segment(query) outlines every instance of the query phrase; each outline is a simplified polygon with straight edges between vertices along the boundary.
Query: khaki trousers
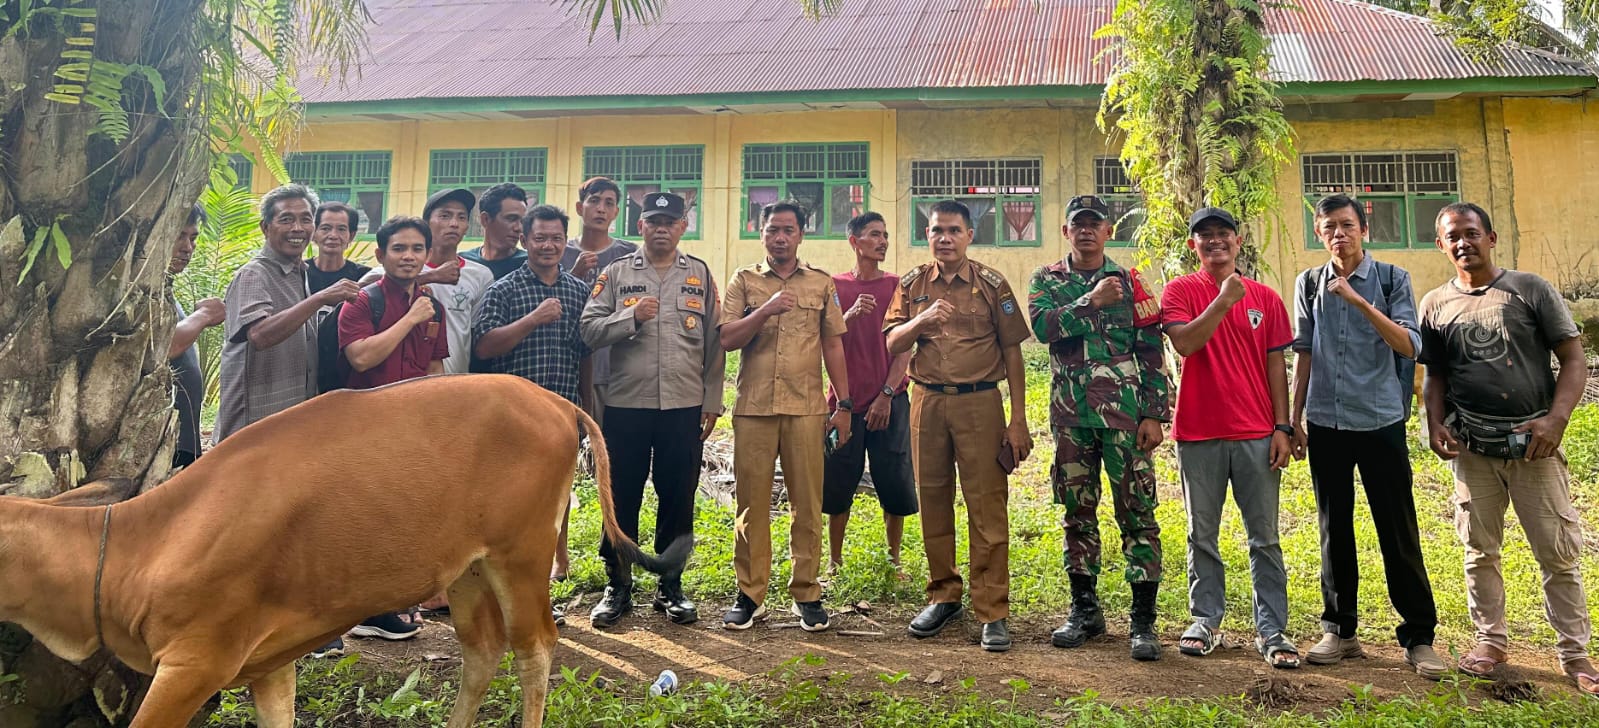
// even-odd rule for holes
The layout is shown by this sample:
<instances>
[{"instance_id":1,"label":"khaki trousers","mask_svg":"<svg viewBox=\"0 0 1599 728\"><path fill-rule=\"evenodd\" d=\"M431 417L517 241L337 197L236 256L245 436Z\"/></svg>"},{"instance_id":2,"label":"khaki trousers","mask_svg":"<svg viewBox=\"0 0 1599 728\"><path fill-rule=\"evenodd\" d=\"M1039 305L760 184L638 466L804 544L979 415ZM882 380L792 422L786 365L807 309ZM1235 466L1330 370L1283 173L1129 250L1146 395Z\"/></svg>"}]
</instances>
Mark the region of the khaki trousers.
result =
<instances>
[{"instance_id":1,"label":"khaki trousers","mask_svg":"<svg viewBox=\"0 0 1599 728\"><path fill-rule=\"evenodd\" d=\"M924 546L928 561L929 579L926 590L930 603L960 603L963 583L956 563L955 491L957 475L968 510L970 576L973 612L982 623L1008 618L1008 500L1007 477L997 462L1005 431L1002 397L998 389L951 395L916 386L912 397L911 430L913 464L920 499Z\"/></svg>"},{"instance_id":2,"label":"khaki trousers","mask_svg":"<svg viewBox=\"0 0 1599 728\"><path fill-rule=\"evenodd\" d=\"M770 508L776 461L781 458L792 516L790 539L791 576L788 586L794 602L819 601L821 593L818 577L822 540L821 513L826 415L776 416L737 416L733 417L736 499L735 569L740 590L757 604L764 604L771 574Z\"/></svg>"},{"instance_id":3,"label":"khaki trousers","mask_svg":"<svg viewBox=\"0 0 1599 728\"><path fill-rule=\"evenodd\" d=\"M1590 623L1579 565L1583 544L1579 517L1570 499L1567 470L1563 454L1530 462L1486 457L1463 450L1452 464L1455 476L1456 526L1465 548L1465 572L1469 613L1476 627L1478 641L1505 650L1508 644L1504 586L1500 562L1506 508L1513 506L1541 572L1546 618L1558 636L1557 648L1562 663L1585 657L1590 635Z\"/></svg>"}]
</instances>

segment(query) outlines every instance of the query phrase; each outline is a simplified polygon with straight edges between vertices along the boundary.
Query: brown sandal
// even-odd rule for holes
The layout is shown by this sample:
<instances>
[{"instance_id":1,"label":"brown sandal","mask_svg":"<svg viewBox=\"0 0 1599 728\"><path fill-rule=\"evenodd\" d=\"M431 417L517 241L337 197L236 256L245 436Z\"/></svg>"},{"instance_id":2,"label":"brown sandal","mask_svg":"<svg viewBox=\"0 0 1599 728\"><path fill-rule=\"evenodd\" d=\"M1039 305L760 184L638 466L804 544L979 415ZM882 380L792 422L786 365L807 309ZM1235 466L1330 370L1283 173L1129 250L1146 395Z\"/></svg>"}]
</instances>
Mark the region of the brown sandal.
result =
<instances>
[{"instance_id":1,"label":"brown sandal","mask_svg":"<svg viewBox=\"0 0 1599 728\"><path fill-rule=\"evenodd\" d=\"M1577 661L1586 664L1586 669L1578 667L1563 666L1563 670L1568 678L1575 684L1581 694L1591 697L1599 697L1599 672L1595 672L1591 661L1585 660Z\"/></svg>"},{"instance_id":2,"label":"brown sandal","mask_svg":"<svg viewBox=\"0 0 1599 728\"><path fill-rule=\"evenodd\" d=\"M1493 647L1485 644L1479 644L1470 651L1460 657L1458 664L1460 671L1470 676L1484 679L1491 678L1494 672L1502 665L1509 661L1508 655Z\"/></svg>"}]
</instances>

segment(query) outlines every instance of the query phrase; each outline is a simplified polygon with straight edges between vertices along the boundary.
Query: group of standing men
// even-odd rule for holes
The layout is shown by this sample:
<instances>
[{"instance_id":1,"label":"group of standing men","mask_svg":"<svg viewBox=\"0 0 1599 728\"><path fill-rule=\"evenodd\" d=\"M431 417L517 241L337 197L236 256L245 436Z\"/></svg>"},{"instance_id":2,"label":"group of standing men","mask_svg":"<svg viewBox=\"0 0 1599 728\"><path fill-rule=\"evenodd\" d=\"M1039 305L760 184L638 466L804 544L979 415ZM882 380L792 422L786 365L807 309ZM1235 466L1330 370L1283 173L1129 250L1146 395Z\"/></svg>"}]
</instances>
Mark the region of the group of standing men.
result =
<instances>
[{"instance_id":1,"label":"group of standing men","mask_svg":"<svg viewBox=\"0 0 1599 728\"><path fill-rule=\"evenodd\" d=\"M1072 613L1051 642L1071 649L1107 631L1098 600L1100 472L1108 475L1132 594L1130 646L1134 659L1159 659L1155 604L1162 563L1152 452L1172 426L1187 518L1190 625L1178 645L1185 655L1205 656L1223 641L1224 571L1216 540L1229 482L1247 529L1258 650L1273 667L1298 667L1299 651L1287 636L1286 575L1277 533L1279 469L1308 453L1321 523L1325 636L1306 656L1318 665L1357 655L1352 472L1358 467L1372 508L1406 659L1428 678L1448 671L1431 646L1436 615L1419 545L1406 439L1412 361L1427 363L1426 410L1432 448L1455 465L1459 532L1467 548L1468 595L1479 644L1458 662L1463 671L1483 675L1508 658L1498 557L1506 503L1515 503L1545 577L1546 605L1566 671L1586 693L1599 689L1586 653L1589 628L1577 563L1581 540L1558 447L1586 375L1575 328L1552 286L1533 275L1496 268L1488 213L1469 203L1450 204L1438 217L1438 241L1458 275L1425 297L1418 320L1408 273L1364 253L1365 209L1339 195L1318 203L1315 226L1331 260L1298 276L1295 294L1297 330L1277 293L1238 274L1239 224L1225 209L1203 208L1191 217L1189 242L1201 270L1170 282L1157 302L1138 275L1103 254L1114 223L1102 199L1073 197L1063 227L1072 252L1033 274L1024 308L1000 273L966 256L974 234L969 209L954 200L932 206L926 235L932 259L899 277L882 270L890 239L883 217L867 212L848 223L856 268L833 277L799 260L808 211L787 201L765 206L760 219L765 260L735 271L720 296L708 265L679 250L687 207L677 194L653 193L643 198L639 246L609 237L621 190L598 177L579 191L582 236L568 240L568 215L551 205L532 206L516 185L437 192L419 218L395 217L379 226L376 272L343 258L359 213L293 184L268 193L261 206L265 248L235 276L222 310L207 300L181 322L172 349L218 320L226 325L217 438L317 394L318 315L335 306L343 387L364 388L438 372L501 372L525 377L592 411L612 448L618 520L635 538L646 479L657 491L656 549L691 531L702 446L721 414L725 351L742 351L733 414L738 593L722 624L744 630L762 616L771 570L770 499L776 461L781 460L792 513L790 594L804 630L823 631L821 514L828 513L831 561L842 561L844 524L868 455L896 566L904 517L921 511L929 604L908 626L917 638L936 635L961 614L964 583L955 563L954 491L958 480L967 504L971 599L985 650L1008 650L1008 473L1031 452L1020 343L1032 335L1050 347L1054 495L1065 507L1065 563L1072 591ZM632 607L631 569L602 543L610 585L589 616L596 627L614 626ZM681 625L699 618L678 580L665 580L653 606ZM415 632L399 615L383 615L365 634L395 638ZM485 232L482 249L456 253L475 206ZM1173 408L1162 334L1183 361ZM1284 352L1296 351L1293 406ZM564 528L554 575L566 571ZM1558 381L1547 364L1551 352L1562 362Z\"/></svg>"}]
</instances>

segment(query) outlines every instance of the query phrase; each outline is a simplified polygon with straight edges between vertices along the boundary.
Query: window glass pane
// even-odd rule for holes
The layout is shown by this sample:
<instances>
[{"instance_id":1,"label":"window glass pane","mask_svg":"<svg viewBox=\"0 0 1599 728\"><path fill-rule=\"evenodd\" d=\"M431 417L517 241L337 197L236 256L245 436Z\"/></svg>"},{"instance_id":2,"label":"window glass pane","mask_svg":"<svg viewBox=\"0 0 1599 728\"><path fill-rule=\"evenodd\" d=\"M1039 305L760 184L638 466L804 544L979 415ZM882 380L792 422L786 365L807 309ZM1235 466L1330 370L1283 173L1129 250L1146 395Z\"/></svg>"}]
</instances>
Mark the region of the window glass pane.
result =
<instances>
[{"instance_id":1,"label":"window glass pane","mask_svg":"<svg viewBox=\"0 0 1599 728\"><path fill-rule=\"evenodd\" d=\"M819 228L819 219L824 215L823 198L824 184L817 182L808 182L804 183L791 183L787 186L788 196L806 210L808 217L807 224L805 228L805 233L815 233Z\"/></svg>"},{"instance_id":2,"label":"window glass pane","mask_svg":"<svg viewBox=\"0 0 1599 728\"><path fill-rule=\"evenodd\" d=\"M1445 199L1421 199L1412 201L1412 225L1414 233L1413 244L1420 248L1437 239L1436 228L1437 216L1445 206L1452 204L1453 200Z\"/></svg>"},{"instance_id":3,"label":"window glass pane","mask_svg":"<svg viewBox=\"0 0 1599 728\"><path fill-rule=\"evenodd\" d=\"M865 212L865 187L861 185L838 185L831 188L827 222L829 234L844 237L848 235L848 222L853 218Z\"/></svg>"},{"instance_id":4,"label":"window glass pane","mask_svg":"<svg viewBox=\"0 0 1599 728\"><path fill-rule=\"evenodd\" d=\"M1131 242L1135 240L1136 232L1143 223L1145 216L1141 209L1141 199L1131 197L1120 197L1118 198L1106 198L1106 203L1110 210L1110 219L1115 226L1112 236L1113 240L1124 242Z\"/></svg>"},{"instance_id":5,"label":"window glass pane","mask_svg":"<svg viewBox=\"0 0 1599 728\"><path fill-rule=\"evenodd\" d=\"M761 210L765 205L778 201L779 190L778 186L754 186L746 189L747 201L745 220L745 233L758 233Z\"/></svg>"},{"instance_id":6,"label":"window glass pane","mask_svg":"<svg viewBox=\"0 0 1599 728\"><path fill-rule=\"evenodd\" d=\"M995 200L991 198L973 198L968 197L956 199L967 206L972 218L973 236L972 245L994 245L997 239L995 217Z\"/></svg>"},{"instance_id":7,"label":"window glass pane","mask_svg":"<svg viewBox=\"0 0 1599 728\"><path fill-rule=\"evenodd\" d=\"M698 235L698 226L697 222L698 214L697 202L698 188L694 187L671 187L669 191L684 198L686 205L685 217L687 224L684 236Z\"/></svg>"},{"instance_id":8,"label":"window glass pane","mask_svg":"<svg viewBox=\"0 0 1599 728\"><path fill-rule=\"evenodd\" d=\"M1000 223L1002 230L1002 239L1006 241L1033 241L1038 240L1036 205L1034 201L1008 200L1002 204Z\"/></svg>"},{"instance_id":9,"label":"window glass pane","mask_svg":"<svg viewBox=\"0 0 1599 728\"><path fill-rule=\"evenodd\" d=\"M1405 238L1404 200L1400 198L1368 198L1359 200L1365 205L1369 224L1369 240L1375 244L1404 244Z\"/></svg>"}]
</instances>

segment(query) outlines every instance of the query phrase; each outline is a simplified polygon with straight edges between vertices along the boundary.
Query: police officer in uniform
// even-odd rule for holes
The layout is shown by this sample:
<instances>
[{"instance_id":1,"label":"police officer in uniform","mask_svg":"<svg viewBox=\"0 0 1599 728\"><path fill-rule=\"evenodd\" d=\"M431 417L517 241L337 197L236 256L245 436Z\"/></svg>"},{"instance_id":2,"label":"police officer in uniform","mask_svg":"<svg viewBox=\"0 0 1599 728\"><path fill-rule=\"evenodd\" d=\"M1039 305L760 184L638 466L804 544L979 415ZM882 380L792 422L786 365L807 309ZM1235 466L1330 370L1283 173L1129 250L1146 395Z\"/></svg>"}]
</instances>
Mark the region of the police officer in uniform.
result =
<instances>
[{"instance_id":1,"label":"police officer in uniform","mask_svg":"<svg viewBox=\"0 0 1599 728\"><path fill-rule=\"evenodd\" d=\"M958 201L946 200L931 207L927 237L934 261L916 267L902 277L884 324L890 353L915 349L909 370L915 384L911 412L913 464L921 503L924 545L929 564L928 605L908 626L913 637L933 637L961 613L962 582L955 560L954 490L958 475L968 509L972 607L982 625L981 645L989 652L1009 650L1008 613L1008 473L1031 452L1032 442L1025 418L1026 389L1020 344L1030 336L1026 313L1001 274L965 256L974 234L969 209ZM1012 409L1007 426L998 380L1007 380Z\"/></svg>"},{"instance_id":2,"label":"police officer in uniform","mask_svg":"<svg viewBox=\"0 0 1599 728\"><path fill-rule=\"evenodd\" d=\"M718 292L706 262L677 250L686 227L684 198L665 192L646 195L638 230L644 242L638 251L613 262L597 277L579 323L582 337L591 350L610 346L611 368L602 432L610 449L616 518L625 533L636 539L644 482L652 476L658 502L654 550L661 552L681 536L692 535L695 496L704 444L721 413L725 357L718 335ZM631 609L632 574L608 541L601 544L610 584L590 615L593 627L611 627ZM680 575L663 577L653 607L680 625L697 621L697 607L683 594Z\"/></svg>"}]
</instances>

